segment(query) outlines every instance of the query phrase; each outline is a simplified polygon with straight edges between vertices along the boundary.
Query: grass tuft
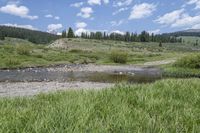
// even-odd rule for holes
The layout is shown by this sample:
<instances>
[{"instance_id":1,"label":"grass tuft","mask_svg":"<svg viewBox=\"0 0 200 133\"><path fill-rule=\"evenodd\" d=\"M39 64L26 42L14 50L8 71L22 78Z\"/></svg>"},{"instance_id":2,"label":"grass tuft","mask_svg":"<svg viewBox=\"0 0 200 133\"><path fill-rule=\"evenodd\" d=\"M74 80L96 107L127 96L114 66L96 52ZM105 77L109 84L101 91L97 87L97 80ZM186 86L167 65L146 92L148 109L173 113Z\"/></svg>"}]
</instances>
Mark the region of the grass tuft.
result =
<instances>
[{"instance_id":1,"label":"grass tuft","mask_svg":"<svg viewBox=\"0 0 200 133\"><path fill-rule=\"evenodd\" d=\"M12 99L4 98L0 98L0 132L28 132L30 133L35 132L39 133L48 132L150 132L155 133L160 132L164 133L185 132L200 132L200 86L200 79L195 79L179 80L172 79L168 80L159 81L153 84L139 85L118 85L111 89L84 91L74 91L60 92L53 94L43 94L30 98L16 98Z\"/></svg>"},{"instance_id":2,"label":"grass tuft","mask_svg":"<svg viewBox=\"0 0 200 133\"><path fill-rule=\"evenodd\" d=\"M195 69L199 69L200 67L200 54L191 54L193 55L189 55L182 58L177 61L174 65L177 67L188 68Z\"/></svg>"},{"instance_id":3,"label":"grass tuft","mask_svg":"<svg viewBox=\"0 0 200 133\"><path fill-rule=\"evenodd\" d=\"M127 63L128 55L126 52L127 51L113 50L110 55L110 59L115 63L119 63L123 64Z\"/></svg>"}]
</instances>

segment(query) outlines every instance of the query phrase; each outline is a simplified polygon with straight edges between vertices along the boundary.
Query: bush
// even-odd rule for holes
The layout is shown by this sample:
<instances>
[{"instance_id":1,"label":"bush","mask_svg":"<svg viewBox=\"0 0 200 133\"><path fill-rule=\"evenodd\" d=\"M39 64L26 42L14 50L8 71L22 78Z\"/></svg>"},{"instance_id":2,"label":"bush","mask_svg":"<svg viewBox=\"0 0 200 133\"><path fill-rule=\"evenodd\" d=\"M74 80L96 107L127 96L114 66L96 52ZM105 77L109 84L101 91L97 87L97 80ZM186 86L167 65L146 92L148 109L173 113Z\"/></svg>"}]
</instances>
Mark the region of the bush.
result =
<instances>
[{"instance_id":1,"label":"bush","mask_svg":"<svg viewBox=\"0 0 200 133\"><path fill-rule=\"evenodd\" d=\"M124 64L127 62L128 54L124 51L123 51L116 50L112 51L110 55L110 59L115 63L119 63Z\"/></svg>"},{"instance_id":2,"label":"bush","mask_svg":"<svg viewBox=\"0 0 200 133\"><path fill-rule=\"evenodd\" d=\"M15 66L20 64L20 62L18 60L10 58L11 59L7 59L5 62L5 65L8 66Z\"/></svg>"},{"instance_id":3,"label":"bush","mask_svg":"<svg viewBox=\"0 0 200 133\"><path fill-rule=\"evenodd\" d=\"M42 54L33 55L37 58L43 58L43 55Z\"/></svg>"},{"instance_id":4,"label":"bush","mask_svg":"<svg viewBox=\"0 0 200 133\"><path fill-rule=\"evenodd\" d=\"M79 49L72 49L68 52L74 53L78 53L85 52L83 50Z\"/></svg>"},{"instance_id":5,"label":"bush","mask_svg":"<svg viewBox=\"0 0 200 133\"><path fill-rule=\"evenodd\" d=\"M16 50L18 54L23 55L30 55L30 53L32 50L31 46L29 45L17 45Z\"/></svg>"},{"instance_id":6,"label":"bush","mask_svg":"<svg viewBox=\"0 0 200 133\"><path fill-rule=\"evenodd\" d=\"M15 49L13 45L3 45L2 47L5 51L9 53L13 53L13 52Z\"/></svg>"},{"instance_id":7,"label":"bush","mask_svg":"<svg viewBox=\"0 0 200 133\"><path fill-rule=\"evenodd\" d=\"M200 68L200 54L195 54L187 56L186 56L176 61L174 65L177 67L181 67L188 68L196 69Z\"/></svg>"}]
</instances>

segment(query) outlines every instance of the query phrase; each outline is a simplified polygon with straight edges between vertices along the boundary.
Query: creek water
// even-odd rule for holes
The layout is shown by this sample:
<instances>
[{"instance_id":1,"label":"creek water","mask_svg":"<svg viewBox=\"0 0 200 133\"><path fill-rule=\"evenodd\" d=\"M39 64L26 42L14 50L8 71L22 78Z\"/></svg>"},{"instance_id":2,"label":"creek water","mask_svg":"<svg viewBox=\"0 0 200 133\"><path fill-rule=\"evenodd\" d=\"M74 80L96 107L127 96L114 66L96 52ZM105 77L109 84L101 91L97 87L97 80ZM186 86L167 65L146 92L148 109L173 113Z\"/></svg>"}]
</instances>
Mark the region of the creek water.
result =
<instances>
[{"instance_id":1,"label":"creek water","mask_svg":"<svg viewBox=\"0 0 200 133\"><path fill-rule=\"evenodd\" d=\"M77 72L72 72L54 71L50 71L46 68L26 68L28 69L12 70L0 70L0 82L45 82L56 81L60 82L79 81L84 82L88 81L90 82L111 83L125 82L134 83L148 83L153 82L157 80L162 79L162 72L160 69L156 68L143 68L134 70L129 70L117 71L117 70L102 72L91 72L87 71L81 72L75 71Z\"/></svg>"}]
</instances>

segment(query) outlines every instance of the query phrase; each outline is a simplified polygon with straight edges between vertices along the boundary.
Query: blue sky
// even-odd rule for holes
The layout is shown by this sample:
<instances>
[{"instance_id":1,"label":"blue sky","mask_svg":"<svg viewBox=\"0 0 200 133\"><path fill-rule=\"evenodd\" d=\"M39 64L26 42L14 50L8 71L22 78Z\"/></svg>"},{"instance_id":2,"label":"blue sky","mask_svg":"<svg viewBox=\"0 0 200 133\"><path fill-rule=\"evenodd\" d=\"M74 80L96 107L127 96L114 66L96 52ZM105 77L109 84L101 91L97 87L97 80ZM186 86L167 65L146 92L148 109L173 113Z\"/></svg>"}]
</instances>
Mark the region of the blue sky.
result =
<instances>
[{"instance_id":1,"label":"blue sky","mask_svg":"<svg viewBox=\"0 0 200 133\"><path fill-rule=\"evenodd\" d=\"M140 32L143 30L156 33L172 32L174 31L188 29L192 28L199 29L200 27L200 0L56 0L0 0L0 24L5 25L28 28L51 32L60 32L64 29L71 27L79 34L82 32L97 31L117 32L122 33L126 31L136 32Z\"/></svg>"}]
</instances>

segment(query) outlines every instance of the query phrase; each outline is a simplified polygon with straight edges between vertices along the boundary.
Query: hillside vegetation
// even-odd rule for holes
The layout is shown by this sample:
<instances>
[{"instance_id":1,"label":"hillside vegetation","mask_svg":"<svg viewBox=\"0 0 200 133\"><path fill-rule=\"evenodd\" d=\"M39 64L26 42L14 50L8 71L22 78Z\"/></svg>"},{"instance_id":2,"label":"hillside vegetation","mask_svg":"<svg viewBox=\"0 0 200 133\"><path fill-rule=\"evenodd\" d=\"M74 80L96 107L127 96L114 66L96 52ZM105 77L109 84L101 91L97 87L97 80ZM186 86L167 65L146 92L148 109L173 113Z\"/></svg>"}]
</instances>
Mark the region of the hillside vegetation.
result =
<instances>
[{"instance_id":1,"label":"hillside vegetation","mask_svg":"<svg viewBox=\"0 0 200 133\"><path fill-rule=\"evenodd\" d=\"M100 64L114 64L118 63L135 64L171 58L181 57L184 53L187 54L192 51L192 47L187 45L183 45L178 43L173 44L169 43L163 43L163 47L159 47L159 43L151 43L127 42L104 40L97 40L81 39L77 38L73 39L61 39L56 41L49 46L41 45L35 45L31 42L19 39L5 38L6 39L0 42L0 68L13 68L24 67L39 66L43 66L51 64L64 64L68 63L83 64L93 63ZM120 55L114 54L111 58L112 51L120 51L127 54L121 54ZM121 60L122 57L124 61L115 61L117 60ZM126 58L123 57L126 56Z\"/></svg>"},{"instance_id":2,"label":"hillside vegetation","mask_svg":"<svg viewBox=\"0 0 200 133\"><path fill-rule=\"evenodd\" d=\"M56 39L60 38L59 36L55 35L45 32L37 31L26 29L14 27L2 26L0 26L0 39L3 40L4 40L5 37L9 37L22 39L27 40L33 43L40 44L47 44L51 42L56 40Z\"/></svg>"}]
</instances>

